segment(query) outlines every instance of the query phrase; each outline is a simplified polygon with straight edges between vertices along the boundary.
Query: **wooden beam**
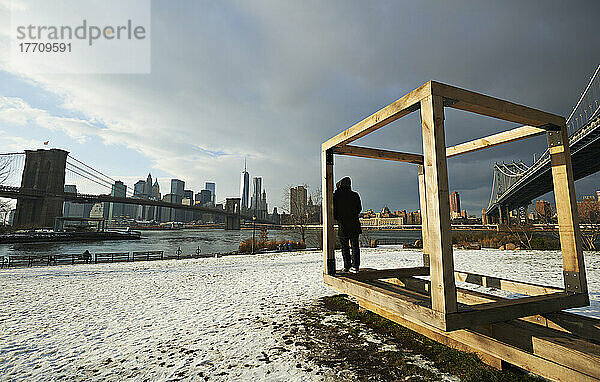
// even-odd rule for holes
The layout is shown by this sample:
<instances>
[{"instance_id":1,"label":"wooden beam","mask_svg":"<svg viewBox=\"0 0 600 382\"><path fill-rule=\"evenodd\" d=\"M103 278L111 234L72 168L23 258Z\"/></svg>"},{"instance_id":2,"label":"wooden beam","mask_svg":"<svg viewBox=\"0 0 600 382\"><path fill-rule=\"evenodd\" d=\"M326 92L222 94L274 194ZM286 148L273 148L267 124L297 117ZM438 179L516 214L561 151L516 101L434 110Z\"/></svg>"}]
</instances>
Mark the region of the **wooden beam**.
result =
<instances>
[{"instance_id":1,"label":"wooden beam","mask_svg":"<svg viewBox=\"0 0 600 382\"><path fill-rule=\"evenodd\" d=\"M467 328L496 322L500 322L536 314L543 314L588 305L587 295L581 294L570 294L563 292L547 295L531 296L517 299L505 300L475 305L471 306L472 311L466 311L451 313L446 315L446 326L447 330L453 330Z\"/></svg>"},{"instance_id":2,"label":"wooden beam","mask_svg":"<svg viewBox=\"0 0 600 382\"><path fill-rule=\"evenodd\" d=\"M336 270L335 259L335 236L333 210L333 190L334 186L333 171L333 154L332 150L322 150L322 203L323 227L322 231L323 239L323 274L335 274Z\"/></svg>"},{"instance_id":3,"label":"wooden beam","mask_svg":"<svg viewBox=\"0 0 600 382\"><path fill-rule=\"evenodd\" d=\"M459 271L455 271L455 279L459 281L507 291L533 296L555 293L565 291L561 288L530 283L511 280L488 276L467 272Z\"/></svg>"},{"instance_id":4,"label":"wooden beam","mask_svg":"<svg viewBox=\"0 0 600 382\"><path fill-rule=\"evenodd\" d=\"M418 110L419 101L430 93L430 83L428 82L394 102L359 122L325 142L322 146L323 150L349 143L374 131L414 111Z\"/></svg>"},{"instance_id":5,"label":"wooden beam","mask_svg":"<svg viewBox=\"0 0 600 382\"><path fill-rule=\"evenodd\" d=\"M438 96L428 96L421 101L421 112L425 177L426 193L427 229L428 233L427 237L430 260L432 291L431 290L432 309L445 314L457 311L457 306L455 284L450 219L449 192L445 140L443 99Z\"/></svg>"},{"instance_id":6,"label":"wooden beam","mask_svg":"<svg viewBox=\"0 0 600 382\"><path fill-rule=\"evenodd\" d=\"M502 346L516 347L520 349L572 368L580 372L595 376L600 372L594 361L600 357L600 347L588 341L582 340L578 337L584 334L583 338L597 339L597 332L590 338L580 331L573 333L564 330L560 332L540 323L536 318L542 317L535 315L516 320L489 324L485 328L477 327L449 332L445 332L445 340L461 333L470 332L476 335L483 335L492 337L496 340L502 341ZM502 301L509 304L515 301L474 291L457 288L457 294L461 303L478 304L486 302ZM425 280L413 278L406 279L390 279L390 281L421 293L427 293L429 282ZM454 343L450 346L460 348L466 345L462 343L458 344ZM542 349L542 343L551 343L548 347ZM362 305L370 302L365 300L359 300ZM562 312L553 315L570 314ZM588 319L579 315L577 318ZM512 359L504 359L509 363ZM439 338L435 339L445 344ZM475 351L481 354L477 349L472 349Z\"/></svg>"},{"instance_id":7,"label":"wooden beam","mask_svg":"<svg viewBox=\"0 0 600 382\"><path fill-rule=\"evenodd\" d=\"M325 274L324 279L325 284L337 290L342 293L345 293L360 299L364 299L386 307L410 321L421 323L426 323L440 329L445 330L445 317L442 313L435 311L424 305L425 298L419 299L409 295L392 292L384 288L370 284L364 281L354 280L344 277L336 277Z\"/></svg>"},{"instance_id":8,"label":"wooden beam","mask_svg":"<svg viewBox=\"0 0 600 382\"><path fill-rule=\"evenodd\" d=\"M447 346L464 351L475 352L486 363L499 367L500 359L531 372L553 380L568 381L597 381L599 380L581 371L557 363L512 345L506 344L498 340L484 330L480 332L469 329L446 332L430 325L411 321L384 306L365 300L358 299L362 307ZM492 324L491 331L493 332L496 324Z\"/></svg>"},{"instance_id":9,"label":"wooden beam","mask_svg":"<svg viewBox=\"0 0 600 382\"><path fill-rule=\"evenodd\" d=\"M537 127L552 129L564 122L563 117L489 96L433 81L431 81L431 90L433 94L455 102L447 102L448 106L454 108L509 121ZM545 126L551 124L555 126Z\"/></svg>"},{"instance_id":10,"label":"wooden beam","mask_svg":"<svg viewBox=\"0 0 600 382\"><path fill-rule=\"evenodd\" d=\"M419 165L417 171L419 190L419 197L421 217L422 246L423 248L423 265L429 267L430 261L430 257L429 255L430 251L428 245L429 241L428 232L427 208L426 183L424 169L423 165Z\"/></svg>"},{"instance_id":11,"label":"wooden beam","mask_svg":"<svg viewBox=\"0 0 600 382\"><path fill-rule=\"evenodd\" d=\"M532 336L533 352L544 358L551 359L558 363L586 373L600 381L600 346L590 342L577 338L569 338L565 336L541 336Z\"/></svg>"},{"instance_id":12,"label":"wooden beam","mask_svg":"<svg viewBox=\"0 0 600 382\"><path fill-rule=\"evenodd\" d=\"M580 337L590 339L600 343L600 320L598 319L568 312L561 311L542 315L538 314L519 318L520 320L535 324L544 327L573 334ZM457 299L460 304L473 305L497 301L504 301L509 299L502 297L472 290L457 287ZM385 281L425 295L429 295L430 287L429 281L413 277L402 279L387 279Z\"/></svg>"},{"instance_id":13,"label":"wooden beam","mask_svg":"<svg viewBox=\"0 0 600 382\"><path fill-rule=\"evenodd\" d=\"M360 272L356 274L349 273L343 275L346 277L357 280L374 280L390 278L403 278L415 276L427 276L430 272L429 267L411 267L409 268L386 269L378 270L368 270Z\"/></svg>"},{"instance_id":14,"label":"wooden beam","mask_svg":"<svg viewBox=\"0 0 600 382\"><path fill-rule=\"evenodd\" d=\"M418 164L423 164L423 155L419 154L407 153L387 150L356 146L348 145L337 147L333 149L335 154L378 159L388 160Z\"/></svg>"},{"instance_id":15,"label":"wooden beam","mask_svg":"<svg viewBox=\"0 0 600 382\"><path fill-rule=\"evenodd\" d=\"M513 355L506 357L503 353L505 349L516 349L537 357L536 362L544 363L548 361L558 364L561 368L549 370L560 371L573 369L579 373L597 378L600 372L596 362L600 357L600 346L585 340L565 331L561 332L541 325L534 321L530 322L523 319L506 321L488 324L481 326L473 325L468 328L445 332L437 328L432 328L426 323L415 321L411 311L411 318L407 318L404 311L398 312L394 309L376 302L372 297L352 295L358 299L361 306L376 306L387 311L393 315L403 317L401 324L425 335L431 334L430 330L436 331L436 336L432 338L447 345L464 350L475 351L481 355L482 349L489 357L488 350L493 352L492 359L499 357L510 363L519 365ZM516 300L507 299L474 291L464 290L468 302L479 304L471 307L488 311L490 305L497 307L530 304L534 302L549 301L558 296L539 296ZM399 281L398 285L407 281L415 281L413 287L422 291L415 294L405 295L401 298L411 297L419 301L427 297L422 294L423 287L430 284L425 280L412 278L406 279L392 279ZM406 291L402 288L394 287L388 288L382 286L387 282L373 281L366 284L370 288L380 288L393 295L396 291L400 297ZM467 348L473 345L479 344L481 340L495 340L482 347ZM536 372L540 375L549 376L549 374ZM489 358L484 357L484 361L489 363ZM494 351L504 349L499 352Z\"/></svg>"},{"instance_id":16,"label":"wooden beam","mask_svg":"<svg viewBox=\"0 0 600 382\"><path fill-rule=\"evenodd\" d=\"M515 141L543 134L546 130L531 126L522 126L510 130L495 134L482 138L452 146L446 149L446 156L451 157L472 152L506 143Z\"/></svg>"},{"instance_id":17,"label":"wooden beam","mask_svg":"<svg viewBox=\"0 0 600 382\"><path fill-rule=\"evenodd\" d=\"M573 173L568 135L565 123L563 119L560 132L548 132L548 140L555 198L563 263L563 273L566 291L588 295L587 283L578 217Z\"/></svg>"}]
</instances>

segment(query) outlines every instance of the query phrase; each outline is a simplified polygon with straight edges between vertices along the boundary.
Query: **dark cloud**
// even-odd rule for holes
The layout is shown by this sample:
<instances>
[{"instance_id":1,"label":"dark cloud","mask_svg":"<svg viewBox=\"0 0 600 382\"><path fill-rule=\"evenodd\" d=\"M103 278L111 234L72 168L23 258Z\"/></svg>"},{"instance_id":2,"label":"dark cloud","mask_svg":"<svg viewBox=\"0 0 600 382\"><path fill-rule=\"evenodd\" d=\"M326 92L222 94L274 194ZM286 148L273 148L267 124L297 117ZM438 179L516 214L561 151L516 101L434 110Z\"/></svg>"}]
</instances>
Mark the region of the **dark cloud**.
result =
<instances>
[{"instance_id":1,"label":"dark cloud","mask_svg":"<svg viewBox=\"0 0 600 382\"><path fill-rule=\"evenodd\" d=\"M35 78L39 82L66 95L66 106L107 123L103 136L106 142L128 146L151 158L153 166L200 187L200 178L216 180L221 197L236 195L243 157L248 156L251 175L263 175L271 206L281 204L282 190L286 184L309 183L313 189L320 187L320 143L428 81L433 79L567 116L600 61L598 45L599 1L385 1L339 0L317 1L156 1L152 3L152 75L80 76ZM355 159L339 159L335 176L350 175L367 208L418 209L415 169L407 165ZM545 151L543 137L449 160L450 186L461 193L464 207L477 214L489 199L493 161L523 160L530 164L533 153ZM414 113L359 141L365 145L412 152L422 152L419 113ZM513 124L457 111L447 111L445 140L451 145L507 129ZM589 193L597 187L593 180L577 183L577 193Z\"/></svg>"}]
</instances>

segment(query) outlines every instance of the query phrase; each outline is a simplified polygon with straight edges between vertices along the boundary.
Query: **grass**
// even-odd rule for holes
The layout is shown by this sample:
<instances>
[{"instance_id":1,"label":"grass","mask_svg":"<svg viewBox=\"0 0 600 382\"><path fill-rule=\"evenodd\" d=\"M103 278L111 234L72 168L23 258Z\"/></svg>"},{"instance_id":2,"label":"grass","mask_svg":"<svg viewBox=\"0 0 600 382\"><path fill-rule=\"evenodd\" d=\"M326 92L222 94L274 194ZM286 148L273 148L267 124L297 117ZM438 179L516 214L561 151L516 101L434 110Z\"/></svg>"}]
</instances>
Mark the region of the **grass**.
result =
<instances>
[{"instance_id":1,"label":"grass","mask_svg":"<svg viewBox=\"0 0 600 382\"><path fill-rule=\"evenodd\" d=\"M438 370L457 376L463 381L541 381L542 379L533 375L525 373L517 369L504 371L497 370L481 362L475 354L456 350L429 339L413 331L369 311L360 309L356 303L350 301L345 294L321 298L321 303L326 310L343 313L351 321L364 324L396 345L398 349L404 349L420 355L433 362ZM419 367L406 362L402 352L389 351L384 354L381 352L377 353L397 367L402 375L410 376L415 374ZM418 380L436 380L434 375L420 369ZM377 379L367 376L366 380ZM365 348L365 355L370 352Z\"/></svg>"}]
</instances>

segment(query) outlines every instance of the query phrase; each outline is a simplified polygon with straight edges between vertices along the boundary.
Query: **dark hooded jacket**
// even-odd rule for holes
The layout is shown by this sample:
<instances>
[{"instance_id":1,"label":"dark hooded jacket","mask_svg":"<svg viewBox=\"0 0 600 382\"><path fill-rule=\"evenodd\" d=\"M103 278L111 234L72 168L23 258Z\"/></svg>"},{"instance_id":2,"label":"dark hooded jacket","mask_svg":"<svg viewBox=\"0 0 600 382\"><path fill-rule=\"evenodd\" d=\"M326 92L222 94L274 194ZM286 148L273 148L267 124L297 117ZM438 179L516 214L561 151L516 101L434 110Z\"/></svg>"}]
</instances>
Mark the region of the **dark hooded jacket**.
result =
<instances>
[{"instance_id":1,"label":"dark hooded jacket","mask_svg":"<svg viewBox=\"0 0 600 382\"><path fill-rule=\"evenodd\" d=\"M334 217L339 226L338 237L348 237L346 238L358 237L361 232L362 232L359 219L359 215L362 209L360 197L357 193L351 190L351 181L349 177L345 177L338 182L333 197Z\"/></svg>"}]
</instances>

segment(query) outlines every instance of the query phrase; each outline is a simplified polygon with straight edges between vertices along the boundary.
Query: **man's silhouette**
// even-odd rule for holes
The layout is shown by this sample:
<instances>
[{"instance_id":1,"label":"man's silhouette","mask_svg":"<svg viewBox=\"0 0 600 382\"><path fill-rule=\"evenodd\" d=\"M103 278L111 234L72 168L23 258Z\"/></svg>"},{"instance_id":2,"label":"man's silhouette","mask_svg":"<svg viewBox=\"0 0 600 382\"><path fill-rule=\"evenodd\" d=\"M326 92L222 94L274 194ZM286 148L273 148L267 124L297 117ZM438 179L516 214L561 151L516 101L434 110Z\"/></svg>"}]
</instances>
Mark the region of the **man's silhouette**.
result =
<instances>
[{"instance_id":1,"label":"man's silhouette","mask_svg":"<svg viewBox=\"0 0 600 382\"><path fill-rule=\"evenodd\" d=\"M337 221L339 226L338 237L340 241L344 263L343 272L347 272L358 273L360 262L360 253L358 240L361 229L359 217L362 207L359 194L351 190L351 178L345 177L336 184L336 190L333 196L334 217ZM352 248L352 257L350 254L350 244Z\"/></svg>"}]
</instances>

